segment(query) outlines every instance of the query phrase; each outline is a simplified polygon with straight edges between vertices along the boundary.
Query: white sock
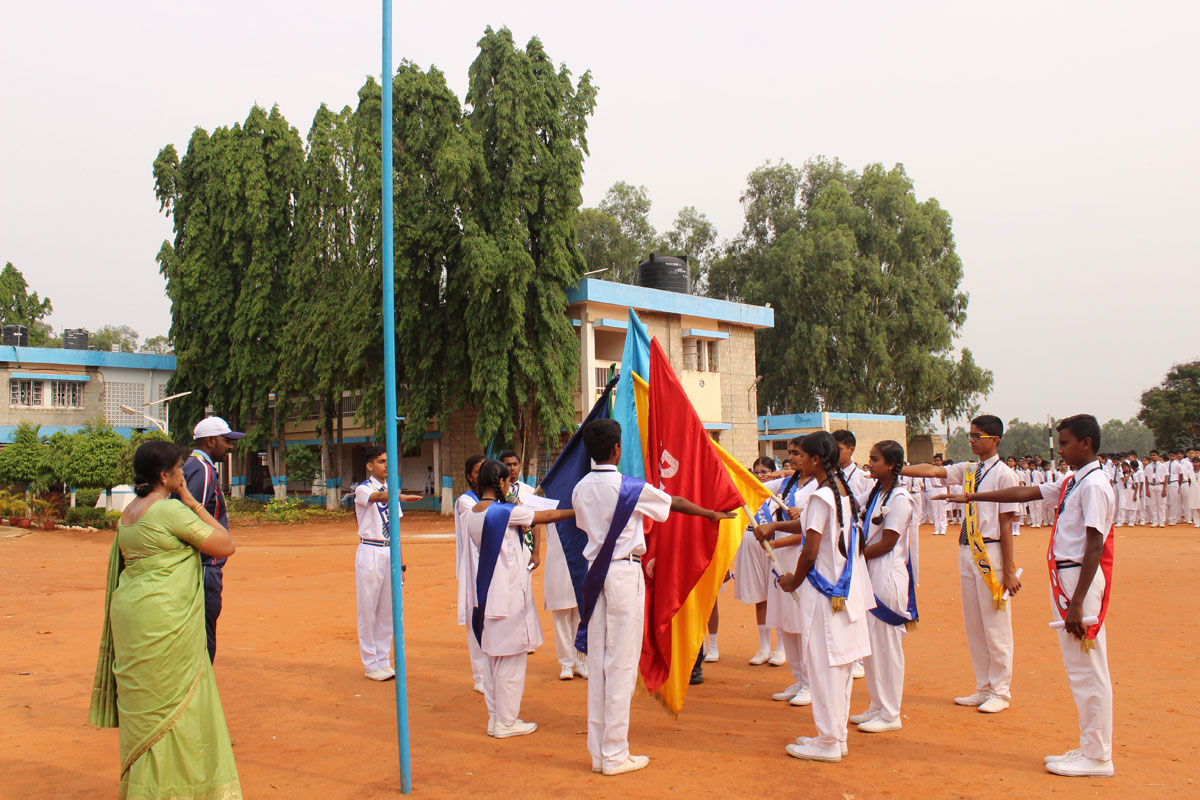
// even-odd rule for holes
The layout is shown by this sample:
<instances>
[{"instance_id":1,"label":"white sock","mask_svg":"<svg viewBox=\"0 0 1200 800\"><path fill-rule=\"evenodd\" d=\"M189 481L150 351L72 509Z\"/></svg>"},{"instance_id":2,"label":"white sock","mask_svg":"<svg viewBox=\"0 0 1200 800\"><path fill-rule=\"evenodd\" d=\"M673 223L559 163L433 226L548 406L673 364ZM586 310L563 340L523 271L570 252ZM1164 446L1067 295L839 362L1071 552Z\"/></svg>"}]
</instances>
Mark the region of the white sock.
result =
<instances>
[{"instance_id":1,"label":"white sock","mask_svg":"<svg viewBox=\"0 0 1200 800\"><path fill-rule=\"evenodd\" d=\"M770 652L770 643L771 639L770 628L765 625L757 625L760 645L759 651Z\"/></svg>"},{"instance_id":2,"label":"white sock","mask_svg":"<svg viewBox=\"0 0 1200 800\"><path fill-rule=\"evenodd\" d=\"M708 648L709 650L717 648L717 643L718 633L708 633Z\"/></svg>"},{"instance_id":3,"label":"white sock","mask_svg":"<svg viewBox=\"0 0 1200 800\"><path fill-rule=\"evenodd\" d=\"M781 639L782 632L780 628L774 629L775 633L775 641L776 643L775 650L783 650L782 637Z\"/></svg>"}]
</instances>

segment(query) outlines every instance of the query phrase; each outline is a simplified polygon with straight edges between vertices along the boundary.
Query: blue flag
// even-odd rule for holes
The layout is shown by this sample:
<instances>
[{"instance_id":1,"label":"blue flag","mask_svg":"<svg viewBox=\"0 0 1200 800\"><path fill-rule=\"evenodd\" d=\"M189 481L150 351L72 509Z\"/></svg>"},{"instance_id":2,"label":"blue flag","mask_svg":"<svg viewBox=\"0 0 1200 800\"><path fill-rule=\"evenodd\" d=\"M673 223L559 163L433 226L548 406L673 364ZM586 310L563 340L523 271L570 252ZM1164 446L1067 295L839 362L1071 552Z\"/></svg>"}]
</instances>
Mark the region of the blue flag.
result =
<instances>
[{"instance_id":1,"label":"blue flag","mask_svg":"<svg viewBox=\"0 0 1200 800\"><path fill-rule=\"evenodd\" d=\"M541 482L542 493L545 497L559 501L559 509L571 508L573 490L578 482L591 471L591 462L583 443L581 433L584 426L595 419L610 418L609 405L616 378L608 384L579 429L570 439ZM583 583L589 566L583 555L588 536L576 526L573 518L558 521L554 526L560 540L577 601L577 608L583 609ZM640 458L640 443L637 450Z\"/></svg>"},{"instance_id":2,"label":"blue flag","mask_svg":"<svg viewBox=\"0 0 1200 800\"><path fill-rule=\"evenodd\" d=\"M622 457L619 467L622 474L645 479L645 473L634 391L633 372L648 382L650 367L650 339L647 331L634 310L629 308L625 343L612 416L622 427Z\"/></svg>"}]
</instances>

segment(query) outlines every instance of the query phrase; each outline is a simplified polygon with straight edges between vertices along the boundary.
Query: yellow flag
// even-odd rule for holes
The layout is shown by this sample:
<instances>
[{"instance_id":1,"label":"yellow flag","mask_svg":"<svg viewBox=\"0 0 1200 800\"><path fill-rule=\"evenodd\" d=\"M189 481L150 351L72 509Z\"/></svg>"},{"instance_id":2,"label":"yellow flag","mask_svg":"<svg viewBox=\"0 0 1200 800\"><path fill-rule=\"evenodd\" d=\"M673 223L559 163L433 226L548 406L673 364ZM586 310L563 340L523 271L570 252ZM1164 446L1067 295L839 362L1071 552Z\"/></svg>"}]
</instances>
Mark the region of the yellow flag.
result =
<instances>
[{"instance_id":1,"label":"yellow flag","mask_svg":"<svg viewBox=\"0 0 1200 800\"><path fill-rule=\"evenodd\" d=\"M635 405L637 414L642 451L645 467L645 474L650 474L650 467L648 461L648 454L650 450L648 445L649 431L649 421L648 412L649 406L648 385L647 381L635 373L631 373L634 384Z\"/></svg>"},{"instance_id":2,"label":"yellow flag","mask_svg":"<svg viewBox=\"0 0 1200 800\"><path fill-rule=\"evenodd\" d=\"M718 541L710 564L672 620L671 630L672 650L669 676L657 692L658 698L670 711L677 713L682 709L692 669L702 642L707 632L707 624L725 576L732 565L743 536L751 521L740 508L735 519L722 521L719 528ZM765 486L730 454L714 442L714 447L734 484L748 507L755 511L771 494Z\"/></svg>"}]
</instances>

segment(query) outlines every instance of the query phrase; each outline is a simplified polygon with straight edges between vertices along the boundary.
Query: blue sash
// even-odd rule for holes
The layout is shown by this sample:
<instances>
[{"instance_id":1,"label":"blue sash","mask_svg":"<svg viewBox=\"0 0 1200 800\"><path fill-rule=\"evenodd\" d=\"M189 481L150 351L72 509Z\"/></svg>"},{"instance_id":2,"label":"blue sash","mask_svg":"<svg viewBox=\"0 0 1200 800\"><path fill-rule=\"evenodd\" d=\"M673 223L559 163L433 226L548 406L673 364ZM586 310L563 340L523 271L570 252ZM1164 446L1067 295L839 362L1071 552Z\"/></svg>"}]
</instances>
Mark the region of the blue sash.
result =
<instances>
[{"instance_id":1,"label":"blue sash","mask_svg":"<svg viewBox=\"0 0 1200 800\"><path fill-rule=\"evenodd\" d=\"M770 506L775 502L771 499L767 499L756 511L754 517L756 524L763 524L774 521ZM781 498L785 503L790 505L794 500L796 491L801 487L796 486L796 482L792 481L784 487L784 492ZM776 569L773 562L768 563L772 581L776 587L781 576ZM775 509L775 514L781 517L780 521L787 521L786 508L784 509ZM802 531L800 547L802 547L804 535ZM787 490L790 485L790 492Z\"/></svg>"},{"instance_id":2,"label":"blue sash","mask_svg":"<svg viewBox=\"0 0 1200 800\"><path fill-rule=\"evenodd\" d=\"M473 502L477 504L479 502L479 498L475 491L470 489L468 489L464 492L464 496L470 498Z\"/></svg>"},{"instance_id":3,"label":"blue sash","mask_svg":"<svg viewBox=\"0 0 1200 800\"><path fill-rule=\"evenodd\" d=\"M645 480L622 474L618 497L609 529L598 553L590 566L584 579L582 588L583 600L579 610L580 620L575 645L579 652L587 653L587 626L607 576L617 540L636 508Z\"/></svg>"},{"instance_id":4,"label":"blue sash","mask_svg":"<svg viewBox=\"0 0 1200 800\"><path fill-rule=\"evenodd\" d=\"M911 618L905 618L886 605L879 597L874 594L877 606L869 611L885 623L897 627L918 621L915 587L910 550L906 565L909 578L909 591L908 612ZM869 529L873 509L879 492L873 492L864 517L864 537Z\"/></svg>"},{"instance_id":5,"label":"blue sash","mask_svg":"<svg viewBox=\"0 0 1200 800\"><path fill-rule=\"evenodd\" d=\"M808 582L819 592L830 599L833 603L835 612L844 607L844 602L848 595L852 577L855 550L859 537L859 531L855 520L851 520L851 534L847 545L846 562L842 572L838 579L836 584L832 584L817 571L815 564L809 571L807 577ZM835 502L840 503L842 497L835 491L834 496Z\"/></svg>"},{"instance_id":6,"label":"blue sash","mask_svg":"<svg viewBox=\"0 0 1200 800\"><path fill-rule=\"evenodd\" d=\"M495 568L512 511L514 507L501 501L493 501L486 511L481 539L476 580L476 606L472 610L472 628L477 640L481 646L487 599Z\"/></svg>"}]
</instances>

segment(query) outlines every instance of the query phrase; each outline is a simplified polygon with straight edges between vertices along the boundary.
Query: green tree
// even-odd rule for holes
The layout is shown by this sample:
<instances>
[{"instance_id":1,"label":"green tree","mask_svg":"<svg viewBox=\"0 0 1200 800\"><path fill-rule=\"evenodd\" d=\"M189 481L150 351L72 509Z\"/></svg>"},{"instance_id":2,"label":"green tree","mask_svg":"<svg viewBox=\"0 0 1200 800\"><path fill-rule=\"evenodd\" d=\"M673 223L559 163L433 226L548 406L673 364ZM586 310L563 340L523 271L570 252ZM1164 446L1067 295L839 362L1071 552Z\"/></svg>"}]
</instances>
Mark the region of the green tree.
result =
<instances>
[{"instance_id":1,"label":"green tree","mask_svg":"<svg viewBox=\"0 0 1200 800\"><path fill-rule=\"evenodd\" d=\"M115 347L121 352L137 352L140 335L137 331L126 325L105 325L97 331L90 334L89 343L95 349L99 351L111 351Z\"/></svg>"},{"instance_id":2,"label":"green tree","mask_svg":"<svg viewBox=\"0 0 1200 800\"><path fill-rule=\"evenodd\" d=\"M288 480L292 483L309 484L320 468L320 457L318 452L300 444L287 447L287 460L289 471Z\"/></svg>"},{"instance_id":3,"label":"green tree","mask_svg":"<svg viewBox=\"0 0 1200 800\"><path fill-rule=\"evenodd\" d=\"M45 346L52 330L41 320L52 312L52 305L49 298L40 298L36 292L30 293L24 275L10 262L6 262L4 269L0 273L0 324L18 324L28 326L31 346Z\"/></svg>"},{"instance_id":4,"label":"green tree","mask_svg":"<svg viewBox=\"0 0 1200 800\"><path fill-rule=\"evenodd\" d=\"M775 307L775 327L757 333L758 361L764 380L758 391L760 412L829 409L874 413L903 413L914 428L926 427L935 412L949 418L961 416L991 385L991 373L977 366L969 350L954 351L953 344L966 317L967 296L958 290L963 268L954 248L949 214L932 198L920 203L902 166L868 165L860 176L835 160L816 159L799 171L787 164L767 164L751 173L742 201L746 216L742 232L709 274L709 293L716 296Z\"/></svg>"},{"instance_id":5,"label":"green tree","mask_svg":"<svg viewBox=\"0 0 1200 800\"><path fill-rule=\"evenodd\" d=\"M1110 420L1102 425L1101 432L1102 449L1106 452L1115 453L1123 453L1132 451L1144 457L1154 448L1154 433L1145 425L1135 417L1125 421L1114 419Z\"/></svg>"},{"instance_id":6,"label":"green tree","mask_svg":"<svg viewBox=\"0 0 1200 800\"><path fill-rule=\"evenodd\" d=\"M1040 424L1024 422L1014 418L1005 425L1004 435L997 449L1002 458L1032 456L1040 456L1048 460L1052 458L1057 459L1056 449L1053 454L1050 447L1049 428L1045 423Z\"/></svg>"},{"instance_id":7,"label":"green tree","mask_svg":"<svg viewBox=\"0 0 1200 800\"><path fill-rule=\"evenodd\" d=\"M707 216L692 206L687 206L679 211L670 230L665 233L656 247L658 251L677 256L684 256L688 257L690 289L693 294L702 294L706 286L708 273L713 262L719 256L717 229Z\"/></svg>"},{"instance_id":8,"label":"green tree","mask_svg":"<svg viewBox=\"0 0 1200 800\"><path fill-rule=\"evenodd\" d=\"M451 306L463 308L470 367L469 402L478 409L476 431L483 441L528 443L536 436L553 440L574 421L573 395L578 367L578 340L564 313L567 291L577 285L586 267L577 247L576 216L581 202L582 164L587 150L586 125L595 105L595 90L586 71L574 85L566 66L556 70L537 37L518 50L508 29L494 31L489 27L479 43L480 53L469 69L467 130L480 151L483 169L473 172L472 203L465 220L465 303Z\"/></svg>"},{"instance_id":9,"label":"green tree","mask_svg":"<svg viewBox=\"0 0 1200 800\"><path fill-rule=\"evenodd\" d=\"M143 343L143 348L150 352L158 354L173 354L173 345L169 337L165 335L157 335L147 338Z\"/></svg>"},{"instance_id":10,"label":"green tree","mask_svg":"<svg viewBox=\"0 0 1200 800\"><path fill-rule=\"evenodd\" d=\"M107 424L94 423L88 425L78 434L79 438L72 447L66 483L77 488L94 488L106 490L111 508L111 488L123 481L122 464L129 442Z\"/></svg>"},{"instance_id":11,"label":"green tree","mask_svg":"<svg viewBox=\"0 0 1200 800\"><path fill-rule=\"evenodd\" d=\"M39 490L46 487L46 467L47 449L44 438L39 434L40 425L21 421L13 433L12 442L0 449L0 481L7 483L18 483L30 485Z\"/></svg>"},{"instance_id":12,"label":"green tree","mask_svg":"<svg viewBox=\"0 0 1200 800\"><path fill-rule=\"evenodd\" d=\"M141 445L149 441L171 441L170 437L155 428L142 431L133 431L130 438L121 452L116 471L116 484L134 484L133 461L133 456Z\"/></svg>"},{"instance_id":13,"label":"green tree","mask_svg":"<svg viewBox=\"0 0 1200 800\"><path fill-rule=\"evenodd\" d=\"M1137 416L1153 433L1157 447L1175 450L1185 450L1200 447L1200 361L1173 365L1160 385L1145 390L1141 396L1141 408Z\"/></svg>"},{"instance_id":14,"label":"green tree","mask_svg":"<svg viewBox=\"0 0 1200 800\"><path fill-rule=\"evenodd\" d=\"M43 478L38 482L45 487L56 487L69 488L72 471L73 454L81 438L80 434L57 431L46 439L46 448L42 465Z\"/></svg>"},{"instance_id":15,"label":"green tree","mask_svg":"<svg viewBox=\"0 0 1200 800\"><path fill-rule=\"evenodd\" d=\"M944 457L955 462L968 461L975 459L974 455L970 448L967 429L957 426L947 442L946 452Z\"/></svg>"}]
</instances>

